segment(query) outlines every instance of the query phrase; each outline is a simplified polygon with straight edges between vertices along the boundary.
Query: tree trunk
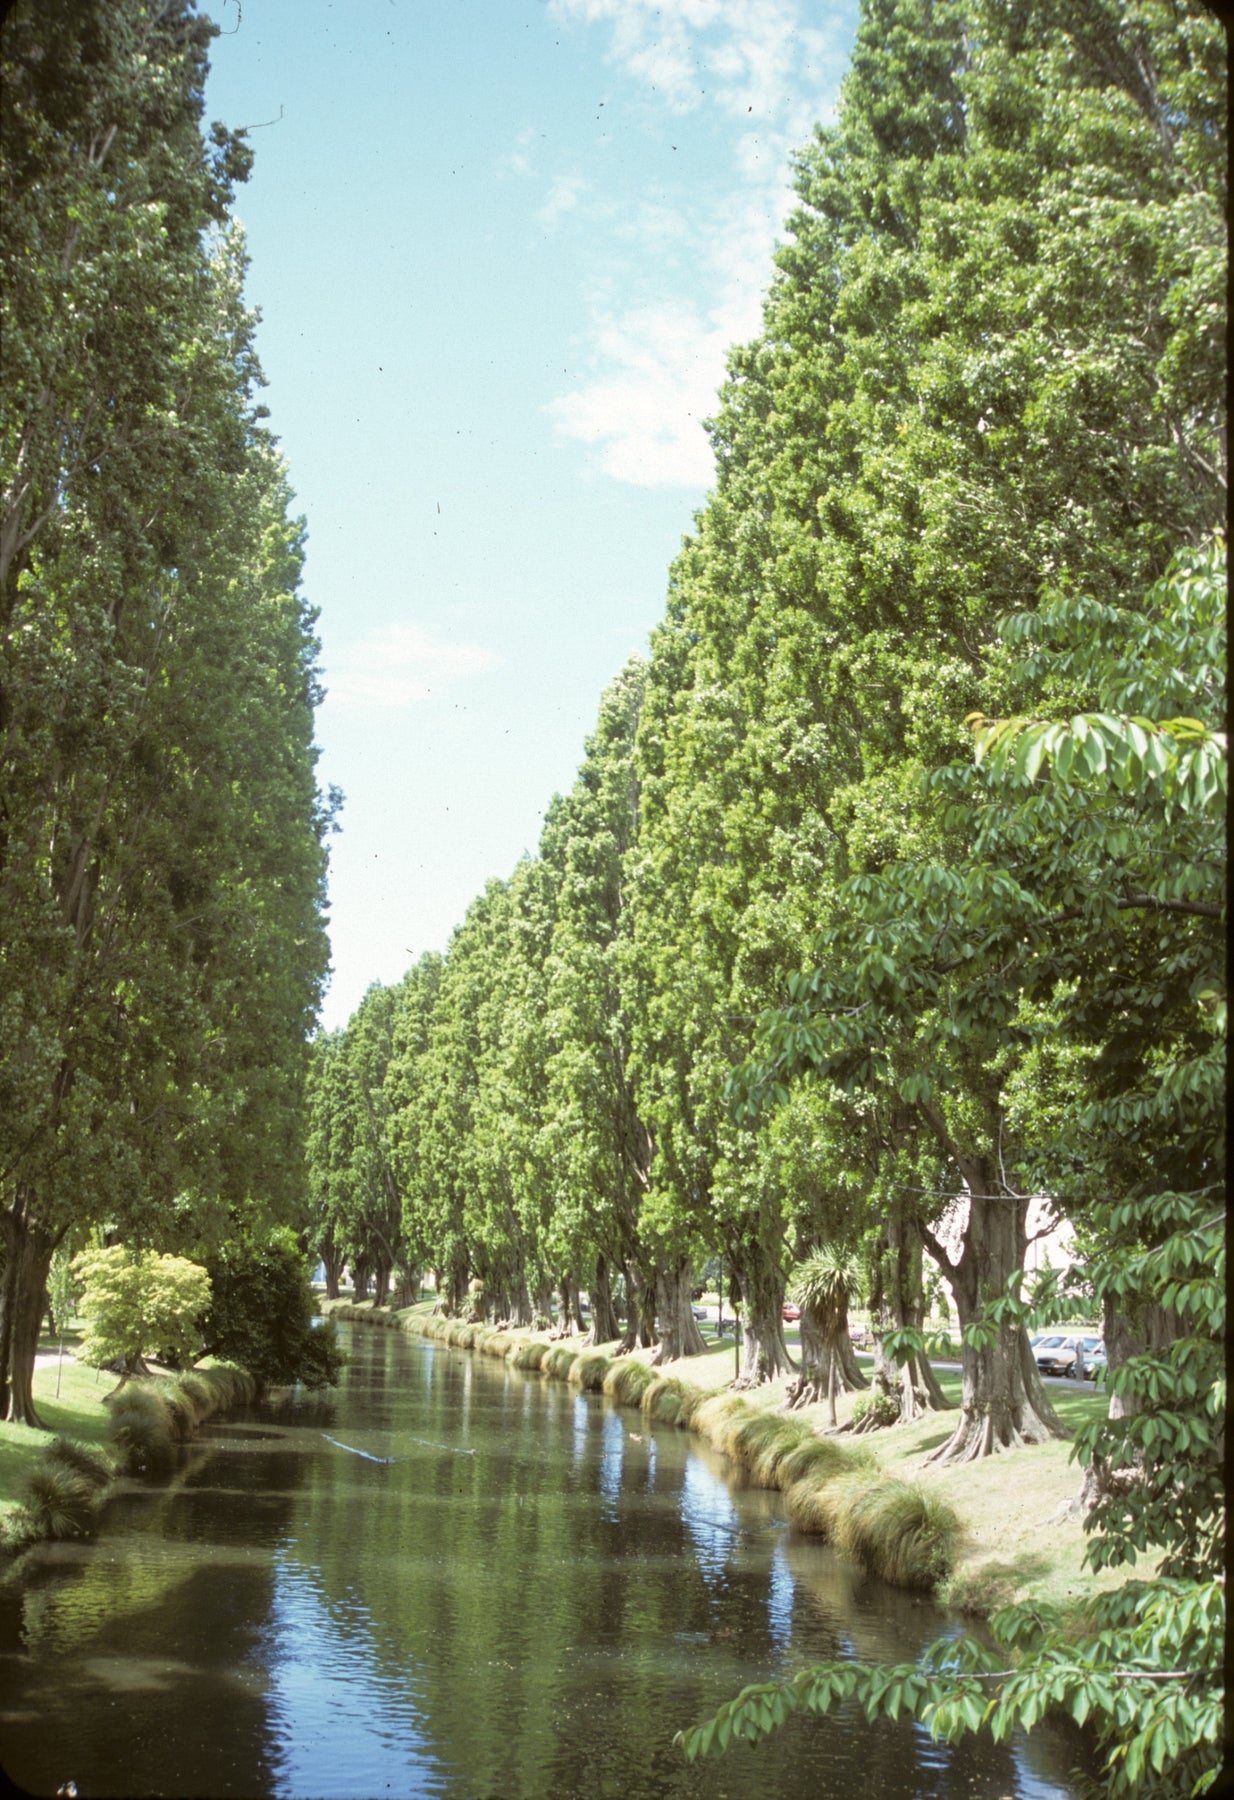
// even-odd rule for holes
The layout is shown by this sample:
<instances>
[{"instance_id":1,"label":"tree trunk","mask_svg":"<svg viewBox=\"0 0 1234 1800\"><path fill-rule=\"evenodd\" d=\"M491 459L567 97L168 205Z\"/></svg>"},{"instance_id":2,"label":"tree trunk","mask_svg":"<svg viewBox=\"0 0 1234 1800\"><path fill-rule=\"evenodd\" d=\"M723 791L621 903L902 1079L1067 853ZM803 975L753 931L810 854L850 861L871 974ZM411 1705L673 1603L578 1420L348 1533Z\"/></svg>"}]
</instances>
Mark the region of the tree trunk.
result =
<instances>
[{"instance_id":1,"label":"tree trunk","mask_svg":"<svg viewBox=\"0 0 1234 1800\"><path fill-rule=\"evenodd\" d=\"M547 1280L540 1278L536 1283L533 1297L532 1324L533 1329L547 1331L552 1327L552 1290Z\"/></svg>"},{"instance_id":2,"label":"tree trunk","mask_svg":"<svg viewBox=\"0 0 1234 1800\"><path fill-rule=\"evenodd\" d=\"M630 1355L631 1350L637 1350L639 1343L655 1343L655 1296L650 1294L640 1279L639 1266L626 1257L621 1267L626 1285L626 1328L622 1330L621 1341L612 1355ZM644 1317L644 1298L652 1318ZM648 1327L652 1338L648 1340Z\"/></svg>"},{"instance_id":3,"label":"tree trunk","mask_svg":"<svg viewBox=\"0 0 1234 1800\"><path fill-rule=\"evenodd\" d=\"M325 1269L326 1287L326 1298L332 1300L339 1299L339 1282L345 1258L336 1245L331 1229L320 1247L319 1255Z\"/></svg>"},{"instance_id":4,"label":"tree trunk","mask_svg":"<svg viewBox=\"0 0 1234 1800\"><path fill-rule=\"evenodd\" d=\"M1000 1451L1070 1435L1054 1412L1037 1370L1025 1327L1010 1319L992 1330L990 1338L976 1347L962 1343L962 1413L953 1435L926 1460L942 1464L976 1460ZM960 1167L970 1195L960 1257L956 1262L932 1234L925 1234L953 1292L961 1328L982 1321L986 1303L1002 1295L1013 1272L1024 1267L1027 1247L1026 1223L1029 1200L1006 1194L992 1165L983 1159Z\"/></svg>"},{"instance_id":5,"label":"tree trunk","mask_svg":"<svg viewBox=\"0 0 1234 1800\"><path fill-rule=\"evenodd\" d=\"M1106 1349L1108 1369L1111 1373L1135 1356L1147 1354L1165 1356L1181 1332L1177 1315L1152 1302L1143 1302L1133 1318L1120 1311L1115 1300L1107 1294L1103 1303L1103 1339ZM1142 1481L1143 1454L1138 1451L1132 1464L1113 1469L1097 1456L1087 1465L1078 1494L1060 1509L1060 1516L1084 1516L1101 1498L1118 1493L1127 1493ZM1143 1408L1138 1395L1110 1392L1107 1415L1112 1420L1136 1416Z\"/></svg>"},{"instance_id":6,"label":"tree trunk","mask_svg":"<svg viewBox=\"0 0 1234 1800\"><path fill-rule=\"evenodd\" d=\"M890 1330L923 1330L925 1314L922 1247L920 1232L911 1218L893 1217L885 1222L875 1272L872 1306L875 1316L874 1385L897 1403L900 1423L910 1423L929 1412L952 1409L925 1354L913 1353L901 1367L884 1354L882 1340ZM877 1429L881 1422L872 1410L856 1427L857 1431Z\"/></svg>"},{"instance_id":7,"label":"tree trunk","mask_svg":"<svg viewBox=\"0 0 1234 1800\"><path fill-rule=\"evenodd\" d=\"M33 1400L33 1380L44 1294L57 1238L32 1218L33 1197L28 1188L19 1183L12 1203L0 1213L4 1250L4 1266L0 1284L0 1418L45 1430Z\"/></svg>"},{"instance_id":8,"label":"tree trunk","mask_svg":"<svg viewBox=\"0 0 1234 1800\"><path fill-rule=\"evenodd\" d=\"M456 1317L461 1316L466 1304L469 1273L468 1259L464 1251L451 1255L446 1272L446 1288L445 1292L446 1310L450 1316Z\"/></svg>"},{"instance_id":9,"label":"tree trunk","mask_svg":"<svg viewBox=\"0 0 1234 1800\"><path fill-rule=\"evenodd\" d=\"M619 1356L631 1353L637 1347L652 1347L657 1341L655 1324L656 1306L653 1282L642 1280L642 1270L630 1260L623 1264L626 1292L626 1323L621 1342L615 1354Z\"/></svg>"},{"instance_id":10,"label":"tree trunk","mask_svg":"<svg viewBox=\"0 0 1234 1800\"><path fill-rule=\"evenodd\" d=\"M592 1322L587 1342L591 1347L614 1341L621 1336L621 1328L614 1309L609 1262L605 1256L599 1255L596 1260L595 1272L590 1290L590 1298Z\"/></svg>"},{"instance_id":11,"label":"tree trunk","mask_svg":"<svg viewBox=\"0 0 1234 1800\"><path fill-rule=\"evenodd\" d=\"M686 1357L705 1353L707 1348L693 1315L691 1295L691 1267L689 1261L679 1261L671 1265L661 1265L656 1268L654 1293L659 1342L651 1365L656 1366Z\"/></svg>"},{"instance_id":12,"label":"tree trunk","mask_svg":"<svg viewBox=\"0 0 1234 1800\"><path fill-rule=\"evenodd\" d=\"M367 1298L371 1267L371 1261L366 1257L357 1257L352 1262L353 1299L358 1305Z\"/></svg>"},{"instance_id":13,"label":"tree trunk","mask_svg":"<svg viewBox=\"0 0 1234 1800\"><path fill-rule=\"evenodd\" d=\"M375 1266L374 1281L374 1307L384 1307L388 1298L391 1268L389 1261L383 1257L377 1259Z\"/></svg>"},{"instance_id":14,"label":"tree trunk","mask_svg":"<svg viewBox=\"0 0 1234 1800\"><path fill-rule=\"evenodd\" d=\"M793 1409L827 1398L832 1406L831 1423L835 1424L834 1401L836 1393L864 1389L869 1385L856 1360L850 1336L846 1300L820 1308L803 1307L801 1321L801 1374L786 1387L786 1403Z\"/></svg>"},{"instance_id":15,"label":"tree trunk","mask_svg":"<svg viewBox=\"0 0 1234 1800\"><path fill-rule=\"evenodd\" d=\"M560 1304L558 1334L564 1338L586 1330L581 1315L578 1285L571 1275L562 1276L560 1284Z\"/></svg>"},{"instance_id":16,"label":"tree trunk","mask_svg":"<svg viewBox=\"0 0 1234 1800\"><path fill-rule=\"evenodd\" d=\"M397 1308L401 1309L416 1304L419 1292L419 1271L400 1266L395 1270L394 1300Z\"/></svg>"},{"instance_id":17,"label":"tree trunk","mask_svg":"<svg viewBox=\"0 0 1234 1800\"><path fill-rule=\"evenodd\" d=\"M738 1390L756 1386L776 1379L780 1374L795 1372L796 1368L785 1343L783 1331L784 1278L777 1263L759 1256L756 1260L737 1272L744 1303L744 1340L741 1371L733 1385Z\"/></svg>"}]
</instances>

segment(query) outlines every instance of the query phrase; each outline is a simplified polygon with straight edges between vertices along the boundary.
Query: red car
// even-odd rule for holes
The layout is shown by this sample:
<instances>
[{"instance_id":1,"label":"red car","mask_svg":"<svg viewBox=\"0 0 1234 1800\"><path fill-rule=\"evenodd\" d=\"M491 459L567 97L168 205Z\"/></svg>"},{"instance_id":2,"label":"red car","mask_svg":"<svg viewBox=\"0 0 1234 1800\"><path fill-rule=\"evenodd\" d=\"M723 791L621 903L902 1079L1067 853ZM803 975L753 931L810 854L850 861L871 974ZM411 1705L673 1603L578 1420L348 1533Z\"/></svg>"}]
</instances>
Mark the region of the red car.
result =
<instances>
[{"instance_id":1,"label":"red car","mask_svg":"<svg viewBox=\"0 0 1234 1800\"><path fill-rule=\"evenodd\" d=\"M782 1310L782 1316L785 1322L798 1322L801 1317L801 1308L793 1302L786 1302Z\"/></svg>"}]
</instances>

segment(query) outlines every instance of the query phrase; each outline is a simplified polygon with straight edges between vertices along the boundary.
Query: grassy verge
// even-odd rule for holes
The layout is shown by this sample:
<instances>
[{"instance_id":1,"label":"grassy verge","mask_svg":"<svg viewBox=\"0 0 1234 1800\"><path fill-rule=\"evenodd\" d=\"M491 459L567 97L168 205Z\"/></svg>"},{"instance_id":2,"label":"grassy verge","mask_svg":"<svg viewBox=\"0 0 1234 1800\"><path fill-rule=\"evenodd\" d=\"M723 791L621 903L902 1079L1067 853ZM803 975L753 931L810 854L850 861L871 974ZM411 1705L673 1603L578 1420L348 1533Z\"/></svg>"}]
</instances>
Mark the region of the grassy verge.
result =
<instances>
[{"instance_id":1,"label":"grassy verge","mask_svg":"<svg viewBox=\"0 0 1234 1800\"><path fill-rule=\"evenodd\" d=\"M129 1382L107 1405L103 1401L115 1388L114 1378L87 1368L66 1356L61 1366L47 1356L58 1346L43 1342L34 1376L34 1399L47 1431L0 1421L0 1547L12 1552L40 1540L92 1535L102 1505L114 1484L124 1476L165 1473L175 1463L175 1445L188 1441L204 1418L253 1398L256 1384L246 1372L226 1363L209 1363L192 1371Z\"/></svg>"}]
</instances>

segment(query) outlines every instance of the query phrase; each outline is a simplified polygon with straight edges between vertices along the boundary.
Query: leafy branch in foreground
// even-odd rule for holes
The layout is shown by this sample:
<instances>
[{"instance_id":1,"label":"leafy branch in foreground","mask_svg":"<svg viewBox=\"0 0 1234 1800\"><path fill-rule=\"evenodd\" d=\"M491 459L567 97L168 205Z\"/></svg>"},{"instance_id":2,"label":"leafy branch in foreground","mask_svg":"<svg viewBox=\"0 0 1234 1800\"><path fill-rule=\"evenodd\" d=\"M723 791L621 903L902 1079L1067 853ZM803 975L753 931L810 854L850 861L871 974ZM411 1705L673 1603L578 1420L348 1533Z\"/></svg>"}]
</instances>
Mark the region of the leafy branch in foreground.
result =
<instances>
[{"instance_id":1,"label":"leafy branch in foreground","mask_svg":"<svg viewBox=\"0 0 1234 1800\"><path fill-rule=\"evenodd\" d=\"M1052 1708L1064 1708L1077 1723L1094 1723L1104 1755L1109 1794L1141 1793L1150 1778L1156 1795L1206 1792L1215 1779L1222 1720L1223 1582L1136 1581L1094 1600L1087 1621L1090 1634L1077 1644L1060 1614L1035 1603L1004 1608L990 1621L996 1647L988 1648L970 1637L938 1639L915 1663L879 1667L847 1660L818 1664L785 1681L750 1685L702 1724L676 1734L688 1761L724 1751L733 1739L756 1744L798 1711L826 1714L834 1705L850 1702L861 1707L868 1721L913 1717L951 1744L982 1728L1003 1742L1018 1728L1031 1728Z\"/></svg>"}]
</instances>

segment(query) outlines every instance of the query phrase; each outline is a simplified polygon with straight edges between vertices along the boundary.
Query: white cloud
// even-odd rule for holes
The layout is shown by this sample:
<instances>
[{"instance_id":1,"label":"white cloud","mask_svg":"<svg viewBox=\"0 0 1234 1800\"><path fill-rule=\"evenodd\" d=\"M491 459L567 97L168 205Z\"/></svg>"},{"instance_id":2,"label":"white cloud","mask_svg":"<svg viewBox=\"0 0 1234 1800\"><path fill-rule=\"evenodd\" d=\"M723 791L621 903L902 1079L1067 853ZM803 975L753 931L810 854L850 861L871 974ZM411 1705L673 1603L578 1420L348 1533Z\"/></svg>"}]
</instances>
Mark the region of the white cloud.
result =
<instances>
[{"instance_id":1,"label":"white cloud","mask_svg":"<svg viewBox=\"0 0 1234 1800\"><path fill-rule=\"evenodd\" d=\"M594 447L596 464L612 478L640 486L708 487L713 477L713 454L701 422L713 414L729 348L756 335L761 325L762 289L769 275L776 214L760 193L738 196L720 216L703 216L679 228L716 299L708 308L676 293L620 307L609 297L593 306L591 373L575 390L552 401L546 409L560 435ZM649 220L649 237L658 234L665 221Z\"/></svg>"},{"instance_id":2,"label":"white cloud","mask_svg":"<svg viewBox=\"0 0 1234 1800\"><path fill-rule=\"evenodd\" d=\"M513 176L521 178L529 174L533 167L531 148L537 134L532 126L520 131L515 141L514 148L498 159L496 167L499 177Z\"/></svg>"},{"instance_id":3,"label":"white cloud","mask_svg":"<svg viewBox=\"0 0 1234 1800\"><path fill-rule=\"evenodd\" d=\"M723 200L642 199L612 230L613 241L635 249L634 270L614 269L592 301L590 372L574 391L556 398L547 409L560 434L592 446L598 465L613 478L642 485L709 486L713 459L700 421L714 412L728 348L761 328L761 295L771 276L771 251L793 200L788 155L832 109L852 27L853 0L831 0L830 15L807 0L550 0L550 10L563 22L608 29L608 60L649 91L652 102L676 116L709 107L729 124L732 160Z\"/></svg>"},{"instance_id":4,"label":"white cloud","mask_svg":"<svg viewBox=\"0 0 1234 1800\"><path fill-rule=\"evenodd\" d=\"M372 631L351 645L326 673L323 682L329 700L336 705L401 709L447 687L497 666L497 654L481 646L443 641L410 622L391 622Z\"/></svg>"},{"instance_id":5,"label":"white cloud","mask_svg":"<svg viewBox=\"0 0 1234 1800\"><path fill-rule=\"evenodd\" d=\"M793 107L806 89L817 88L836 73L833 33L824 25L803 23L804 0L551 0L551 11L560 19L611 27L608 59L648 85L673 109L684 113L710 102L739 117L752 112L768 123Z\"/></svg>"},{"instance_id":6,"label":"white cloud","mask_svg":"<svg viewBox=\"0 0 1234 1800\"><path fill-rule=\"evenodd\" d=\"M550 231L554 229L561 218L576 207L588 184L582 177L575 175L563 175L557 177L552 183L546 198L536 215L539 222L543 228Z\"/></svg>"},{"instance_id":7,"label":"white cloud","mask_svg":"<svg viewBox=\"0 0 1234 1800\"><path fill-rule=\"evenodd\" d=\"M703 317L687 302L676 300L630 310L599 322L597 336L597 375L574 391L551 402L547 410L562 435L599 447L598 465L613 478L639 486L709 486L713 473L712 452L701 422L714 411L717 388L723 377L726 352L733 342L749 336L758 323L757 295L751 310L744 295L734 295L728 304Z\"/></svg>"}]
</instances>

